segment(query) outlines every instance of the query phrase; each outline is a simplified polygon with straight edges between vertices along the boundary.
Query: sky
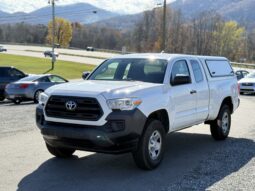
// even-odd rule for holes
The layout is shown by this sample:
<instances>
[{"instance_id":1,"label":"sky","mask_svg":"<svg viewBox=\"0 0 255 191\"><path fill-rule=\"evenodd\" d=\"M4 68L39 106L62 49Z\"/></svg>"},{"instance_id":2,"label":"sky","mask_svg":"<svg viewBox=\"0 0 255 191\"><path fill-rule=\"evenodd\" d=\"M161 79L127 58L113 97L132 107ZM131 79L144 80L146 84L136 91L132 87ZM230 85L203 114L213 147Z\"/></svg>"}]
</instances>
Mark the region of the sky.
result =
<instances>
[{"instance_id":1,"label":"sky","mask_svg":"<svg viewBox=\"0 0 255 191\"><path fill-rule=\"evenodd\" d=\"M141 12L145 10L151 9L157 6L158 3L162 3L164 1L162 0L54 0L56 1L56 5L63 5L77 3L83 2L85 3L89 3L98 7L101 8L111 11L120 13L124 13L131 14ZM0 10L6 12L10 13L17 12L30 12L48 5L48 0L0 0ZM167 4L173 1L175 0L167 0Z\"/></svg>"}]
</instances>

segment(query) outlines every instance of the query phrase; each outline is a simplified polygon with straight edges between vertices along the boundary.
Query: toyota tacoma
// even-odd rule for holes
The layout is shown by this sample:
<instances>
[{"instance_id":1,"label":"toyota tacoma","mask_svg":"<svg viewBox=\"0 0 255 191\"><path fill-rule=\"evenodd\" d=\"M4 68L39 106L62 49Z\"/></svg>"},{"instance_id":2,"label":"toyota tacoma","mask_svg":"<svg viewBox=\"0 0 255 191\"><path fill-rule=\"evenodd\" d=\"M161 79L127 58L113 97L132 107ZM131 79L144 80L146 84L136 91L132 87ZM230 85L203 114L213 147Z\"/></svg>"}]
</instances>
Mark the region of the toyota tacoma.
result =
<instances>
[{"instance_id":1,"label":"toyota tacoma","mask_svg":"<svg viewBox=\"0 0 255 191\"><path fill-rule=\"evenodd\" d=\"M85 81L54 86L41 93L36 111L36 121L46 143L47 148L50 153L61 158L71 157L75 150L89 151L113 154L131 152L137 166L143 169L154 169L159 165L163 158L166 146L166 134L203 123L210 125L211 135L216 140L223 140L228 137L231 125L231 115L239 105L239 91L236 77L228 60L223 57L196 56L168 54L131 54L116 57L105 61L95 69L92 73L88 75Z\"/></svg>"}]
</instances>

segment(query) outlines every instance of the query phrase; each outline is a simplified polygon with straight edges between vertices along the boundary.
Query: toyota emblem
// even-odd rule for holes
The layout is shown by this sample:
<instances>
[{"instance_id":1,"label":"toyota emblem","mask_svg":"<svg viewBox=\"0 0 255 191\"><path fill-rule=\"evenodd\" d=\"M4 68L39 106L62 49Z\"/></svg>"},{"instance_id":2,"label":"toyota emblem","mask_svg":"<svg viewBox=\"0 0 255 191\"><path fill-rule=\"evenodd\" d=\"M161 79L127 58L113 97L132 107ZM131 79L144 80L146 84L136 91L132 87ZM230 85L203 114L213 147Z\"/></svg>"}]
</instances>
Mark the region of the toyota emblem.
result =
<instances>
[{"instance_id":1,"label":"toyota emblem","mask_svg":"<svg viewBox=\"0 0 255 191\"><path fill-rule=\"evenodd\" d=\"M75 111L77 107L77 103L74 101L67 101L65 105L67 110L71 111Z\"/></svg>"}]
</instances>

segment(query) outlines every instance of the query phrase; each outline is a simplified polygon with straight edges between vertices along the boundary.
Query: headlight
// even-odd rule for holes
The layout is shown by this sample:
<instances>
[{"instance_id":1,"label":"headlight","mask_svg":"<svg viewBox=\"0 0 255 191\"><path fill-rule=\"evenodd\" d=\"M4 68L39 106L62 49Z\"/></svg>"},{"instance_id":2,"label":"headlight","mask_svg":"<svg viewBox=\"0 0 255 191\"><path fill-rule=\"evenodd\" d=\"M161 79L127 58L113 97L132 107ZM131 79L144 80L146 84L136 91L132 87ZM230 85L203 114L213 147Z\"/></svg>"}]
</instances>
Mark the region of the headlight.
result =
<instances>
[{"instance_id":1,"label":"headlight","mask_svg":"<svg viewBox=\"0 0 255 191\"><path fill-rule=\"evenodd\" d=\"M39 104L44 105L45 105L49 97L47 94L43 93L42 92L39 96Z\"/></svg>"},{"instance_id":2,"label":"headlight","mask_svg":"<svg viewBox=\"0 0 255 191\"><path fill-rule=\"evenodd\" d=\"M113 110L132 110L134 109L142 103L142 100L138 98L122 98L124 99L119 99L107 100L108 107Z\"/></svg>"}]
</instances>

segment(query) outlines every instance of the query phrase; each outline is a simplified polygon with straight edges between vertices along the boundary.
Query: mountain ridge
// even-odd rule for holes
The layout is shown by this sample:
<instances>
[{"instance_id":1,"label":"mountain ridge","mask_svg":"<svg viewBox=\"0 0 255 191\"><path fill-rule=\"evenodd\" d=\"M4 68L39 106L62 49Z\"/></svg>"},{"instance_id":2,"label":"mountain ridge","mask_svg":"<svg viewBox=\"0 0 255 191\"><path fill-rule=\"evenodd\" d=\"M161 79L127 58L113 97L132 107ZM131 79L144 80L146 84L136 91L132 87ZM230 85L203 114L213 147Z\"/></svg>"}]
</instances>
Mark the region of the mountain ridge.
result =
<instances>
[{"instance_id":1,"label":"mountain ridge","mask_svg":"<svg viewBox=\"0 0 255 191\"><path fill-rule=\"evenodd\" d=\"M255 26L255 0L205 0L177 0L167 5L175 10L180 10L186 19L192 19L200 14L205 11L209 11L213 10L227 20L234 20L250 28ZM143 12L136 14L126 15L108 11L94 6L90 4L86 3L77 3L71 5L61 6L57 6L56 11L56 16L63 17L73 22L79 22L83 24L91 24L100 26L105 27L110 27L118 29L128 29L134 27L138 22L142 20ZM51 9L49 6L37 10L30 13L18 13L10 14L0 11L0 23L7 23L26 22L34 24L47 24L50 19L51 21ZM93 10L98 12L95 15L93 12Z\"/></svg>"},{"instance_id":2,"label":"mountain ridge","mask_svg":"<svg viewBox=\"0 0 255 191\"><path fill-rule=\"evenodd\" d=\"M66 19L70 20L72 22L79 22L85 24L87 24L100 21L100 20L107 19L119 16L119 14L102 9L86 3L75 3L77 4L73 4L64 6L59 6L55 9L57 18L58 17L63 17ZM46 24L51 20L52 14L52 10L50 6L48 6L31 12L30 13L18 12L11 14L0 11L0 23L10 23L26 22L32 24Z\"/></svg>"}]
</instances>

